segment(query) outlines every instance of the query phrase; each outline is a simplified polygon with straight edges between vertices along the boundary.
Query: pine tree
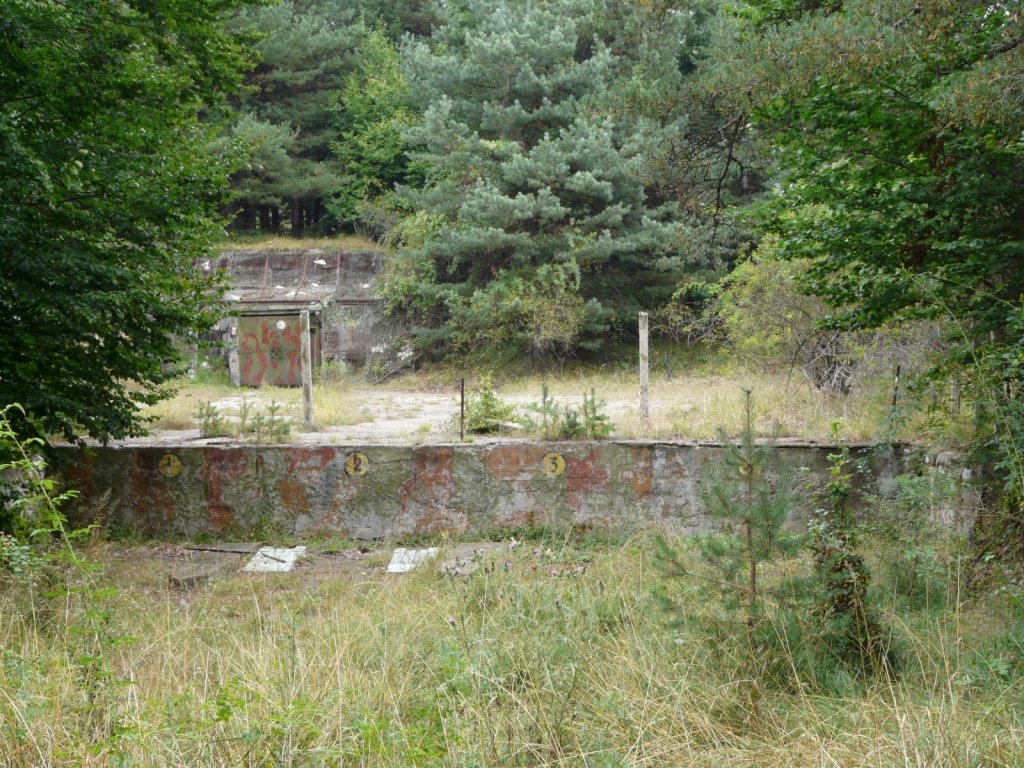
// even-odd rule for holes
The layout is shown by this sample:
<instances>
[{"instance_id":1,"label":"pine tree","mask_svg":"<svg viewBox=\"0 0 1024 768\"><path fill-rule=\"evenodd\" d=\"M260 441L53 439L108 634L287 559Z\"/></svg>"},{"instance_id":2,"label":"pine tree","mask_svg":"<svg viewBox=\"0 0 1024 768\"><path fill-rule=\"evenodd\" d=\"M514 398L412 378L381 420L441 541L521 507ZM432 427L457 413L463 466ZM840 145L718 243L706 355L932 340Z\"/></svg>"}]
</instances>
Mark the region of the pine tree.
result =
<instances>
[{"instance_id":1,"label":"pine tree","mask_svg":"<svg viewBox=\"0 0 1024 768\"><path fill-rule=\"evenodd\" d=\"M450 321L451 340L483 340L482 331L508 321L517 327L507 336L529 346L531 330L522 314L502 318L485 309L509 302L535 303L542 288L535 279L539 267L550 264L579 275L579 335L570 344L597 348L611 323L632 317L637 309L656 303L682 265L670 252L677 233L670 207L649 207L640 175L642 159L630 144L627 127L614 124L605 108L609 85L622 61L593 33L605 3L589 0L556 3L504 0L469 0L450 9L450 21L428 41L405 46L404 59L411 90L423 98L424 121L407 134L420 150L416 158L429 166L428 182L422 190L405 190L414 207L443 219L436 233L423 247L403 254L408 260L432 264L437 284L422 287L444 311L430 314ZM472 301L480 291L503 292L502 303Z\"/></svg>"},{"instance_id":2,"label":"pine tree","mask_svg":"<svg viewBox=\"0 0 1024 768\"><path fill-rule=\"evenodd\" d=\"M252 153L249 170L236 179L233 212L237 212L236 227L278 230L287 224L293 235L301 235L307 228L322 229L329 226L325 202L341 185L345 168L329 151L335 132L336 108L347 79L356 65L356 47L362 31L355 0L286 0L280 4L247 9L236 18L234 27L256 37L260 64L250 73L239 104L240 118L230 133Z\"/></svg>"}]
</instances>

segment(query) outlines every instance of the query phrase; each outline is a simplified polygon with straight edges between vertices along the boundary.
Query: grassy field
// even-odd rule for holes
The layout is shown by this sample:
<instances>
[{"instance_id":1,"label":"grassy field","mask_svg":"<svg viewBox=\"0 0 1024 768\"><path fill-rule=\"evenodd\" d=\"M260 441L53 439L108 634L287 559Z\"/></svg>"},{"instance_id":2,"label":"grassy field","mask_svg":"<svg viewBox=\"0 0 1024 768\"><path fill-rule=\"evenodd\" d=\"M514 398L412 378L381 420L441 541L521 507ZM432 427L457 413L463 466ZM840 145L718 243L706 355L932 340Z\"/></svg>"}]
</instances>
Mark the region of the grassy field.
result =
<instances>
[{"instance_id":1,"label":"grassy field","mask_svg":"<svg viewBox=\"0 0 1024 768\"><path fill-rule=\"evenodd\" d=\"M582 546L554 536L499 551L496 560L463 577L444 575L432 566L406 576L385 576L380 567L387 555L371 553L355 566L325 574L307 566L292 574L227 576L190 592L167 588L168 549L99 545L87 552L99 570L33 586L9 584L0 589L0 764L7 766L531 766L886 766L1018 766L1024 763L1024 689L1020 686L1022 605L998 594L912 610L892 595L879 598L905 657L900 676L824 692L811 679L795 687L764 687L754 714L746 670L728 637L714 644L689 624L673 629L651 595L657 580L648 539ZM708 592L698 581L673 588L688 617L708 611Z\"/></svg>"},{"instance_id":2,"label":"grassy field","mask_svg":"<svg viewBox=\"0 0 1024 768\"><path fill-rule=\"evenodd\" d=\"M871 440L889 428L885 388L867 388L847 396L823 393L796 377L742 371L677 374L670 379L659 373L652 377L650 388L651 419L644 421L636 411L638 388L633 372L592 369L549 377L534 375L509 377L495 384L498 395L518 403L522 414L530 413L524 404L540 400L543 383L563 404L578 405L584 393L592 391L604 401L615 425L616 438L682 439L714 439L722 427L732 435L738 427L744 388L754 390L762 427L768 431L775 422L781 424L783 436L827 440L833 423L837 423L844 439ZM358 375L336 376L314 385L314 422L319 430L397 416L415 415L418 395L446 393L456 398L458 373L448 370L410 376L373 387ZM147 410L155 429L172 430L196 428L196 411L201 402L225 403L223 410L231 417L237 415L239 401L244 397L256 406L275 402L283 404L286 415L296 422L301 418L301 391L297 388L264 387L257 390L234 388L225 379L206 376L199 381L181 380L176 396ZM382 410L379 395L393 392L402 403L401 413ZM481 377L469 376L466 384L471 396Z\"/></svg>"}]
</instances>

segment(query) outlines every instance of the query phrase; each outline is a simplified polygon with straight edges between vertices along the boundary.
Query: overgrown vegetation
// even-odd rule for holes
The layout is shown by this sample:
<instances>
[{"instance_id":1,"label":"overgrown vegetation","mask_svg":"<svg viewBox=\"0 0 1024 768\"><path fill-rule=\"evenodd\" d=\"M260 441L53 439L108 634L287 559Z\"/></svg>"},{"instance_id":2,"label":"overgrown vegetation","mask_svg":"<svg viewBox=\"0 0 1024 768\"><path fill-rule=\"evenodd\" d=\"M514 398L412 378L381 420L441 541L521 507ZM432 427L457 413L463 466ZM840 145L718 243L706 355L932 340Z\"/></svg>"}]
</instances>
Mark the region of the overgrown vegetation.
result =
<instances>
[{"instance_id":1,"label":"overgrown vegetation","mask_svg":"<svg viewBox=\"0 0 1024 768\"><path fill-rule=\"evenodd\" d=\"M822 695L820 687L764 688L758 700L762 715L753 728L748 668L731 653L728 634L714 647L695 623L715 612L704 583L689 582L674 593L691 623L668 629L651 593L650 541L580 546L553 532L495 555L494 565L463 576L442 575L434 567L394 580L369 567L324 578L311 569L267 579L249 574L228 575L197 591L167 590L165 550L101 546L88 554L103 566L103 583L120 587L97 605L81 598L8 587L0 596L0 631L6 639L0 677L0 750L11 768L102 758L128 766L245 764L407 766L623 764L708 766L881 765L1016 765L1024 758L1024 731L1019 722L1023 606L1013 595L983 596L945 608L903 608L883 618L898 624L908 650L901 676L845 689L840 699ZM763 574L762 588L771 592L784 575L783 562ZM798 648L775 640L782 659L799 667ZM100 659L88 675L82 665L90 656ZM700 568L700 562L684 554L688 568ZM686 541L669 542L686 552Z\"/></svg>"},{"instance_id":2,"label":"overgrown vegetation","mask_svg":"<svg viewBox=\"0 0 1024 768\"><path fill-rule=\"evenodd\" d=\"M695 542L703 567L693 565L692 557L662 536L655 537L655 564L662 580L654 592L672 627L690 627L704 633L710 652L746 671L749 726L759 729L767 715L760 706L766 690L802 691L812 689L831 696L893 679L900 671L893 632L883 626L877 592L870 592L870 578L860 537L862 527L852 505L855 493L849 451L845 446L831 457L827 484L816 492L822 505L812 513L806 534L794 529L794 511L799 502L794 475L778 465L772 437L758 437L752 393L746 392L742 430L736 443L728 443L723 460L707 468L707 512L721 526L715 532L698 536ZM678 598L696 585L717 600L704 611L694 613Z\"/></svg>"},{"instance_id":3,"label":"overgrown vegetation","mask_svg":"<svg viewBox=\"0 0 1024 768\"><path fill-rule=\"evenodd\" d=\"M810 547L814 563L814 577L820 598L816 607L823 623L822 641L830 657L854 673L863 676L882 673L892 673L895 669L895 655L891 652L892 638L879 623L877 608L871 605L869 598L870 572L862 552L861 527L853 508L855 493L851 471L852 460L847 446L841 446L837 453L829 455L829 477L820 495L821 505L812 514L809 525L811 536ZM834 438L839 436L837 427L833 432Z\"/></svg>"},{"instance_id":4,"label":"overgrown vegetation","mask_svg":"<svg viewBox=\"0 0 1024 768\"><path fill-rule=\"evenodd\" d=\"M467 401L465 416L465 430L472 434L495 434L499 432L510 423L515 423L515 409L513 405L502 402L494 391L490 377L484 376Z\"/></svg>"},{"instance_id":5,"label":"overgrown vegetation","mask_svg":"<svg viewBox=\"0 0 1024 768\"><path fill-rule=\"evenodd\" d=\"M1024 193L1024 11L1020 3L949 0L651 0L283 0L279 3L7 0L0 24L0 358L0 763L24 765L1022 765L1024 494ZM194 593L169 593L158 569L98 546L89 551L107 573L84 566L59 508L64 495L45 473L46 440L139 436L147 425L283 440L298 391L259 406L203 375L174 394L179 351L210 329L218 287L201 268L220 232L217 206L242 238L273 235L273 246L375 243L391 250L382 290L390 337L372 353L367 373L376 384L423 363L458 360L461 378L482 360L505 374L501 393L542 399L526 407L533 434L545 439L712 437L720 424L740 438L707 477L714 532L586 549L545 532L470 575L443 577L428 569L400 583L360 577L268 584L233 575ZM953 489L911 466L889 492L859 499L855 460L840 446L823 490L795 489L757 428L748 387L753 378L787 435L824 438L835 420L852 439L924 438L965 454L976 482L978 518L969 542L950 536L932 518ZM635 397L635 313L649 310L656 334L651 402L663 406L650 422L597 400ZM322 427L361 419L336 370L317 383L313 416ZM468 430L491 433L517 416L487 379L469 405ZM806 533L786 526L797 496L815 507Z\"/></svg>"},{"instance_id":6,"label":"overgrown vegetation","mask_svg":"<svg viewBox=\"0 0 1024 768\"><path fill-rule=\"evenodd\" d=\"M62 503L78 494L74 489L62 491L54 478L47 475L47 464L42 452L46 444L41 438L21 438L15 427L17 417L25 418L21 405L13 404L0 409L0 568L6 568L20 576L29 575L46 560L46 554L54 543L70 552L72 533L60 508Z\"/></svg>"},{"instance_id":7,"label":"overgrown vegetation","mask_svg":"<svg viewBox=\"0 0 1024 768\"><path fill-rule=\"evenodd\" d=\"M272 400L262 408L256 407L244 396L239 405L236 418L226 418L223 412L208 401L201 401L195 415L201 437L205 438L231 436L251 439L255 442L280 442L287 438L293 427L292 422L282 415L282 405Z\"/></svg>"}]
</instances>

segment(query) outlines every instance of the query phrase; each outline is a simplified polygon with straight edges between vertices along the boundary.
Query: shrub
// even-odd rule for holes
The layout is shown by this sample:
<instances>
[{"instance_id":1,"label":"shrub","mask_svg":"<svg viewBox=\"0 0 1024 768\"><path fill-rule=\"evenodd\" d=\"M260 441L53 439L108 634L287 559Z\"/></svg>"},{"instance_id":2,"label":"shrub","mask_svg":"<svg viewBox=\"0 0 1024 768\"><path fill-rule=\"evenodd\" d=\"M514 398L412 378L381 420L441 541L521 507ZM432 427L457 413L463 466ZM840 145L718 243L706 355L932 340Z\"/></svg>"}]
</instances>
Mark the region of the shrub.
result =
<instances>
[{"instance_id":1,"label":"shrub","mask_svg":"<svg viewBox=\"0 0 1024 768\"><path fill-rule=\"evenodd\" d=\"M513 421L515 417L514 406L505 403L499 399L493 390L493 385L489 376L485 376L481 380L474 395L471 396L467 404L465 416L465 428L467 432L474 434L494 434L500 431L502 424Z\"/></svg>"},{"instance_id":2,"label":"shrub","mask_svg":"<svg viewBox=\"0 0 1024 768\"><path fill-rule=\"evenodd\" d=\"M825 648L836 660L859 676L866 676L877 670L891 671L894 666L889 637L869 604L868 595L870 572L858 547L861 527L856 519L851 503L854 493L850 470L852 463L848 447L843 445L837 453L829 455L829 479L820 495L822 506L815 510L811 522L811 551L814 558L817 611L821 622L821 639ZM833 437L838 437L838 425L833 425Z\"/></svg>"}]
</instances>

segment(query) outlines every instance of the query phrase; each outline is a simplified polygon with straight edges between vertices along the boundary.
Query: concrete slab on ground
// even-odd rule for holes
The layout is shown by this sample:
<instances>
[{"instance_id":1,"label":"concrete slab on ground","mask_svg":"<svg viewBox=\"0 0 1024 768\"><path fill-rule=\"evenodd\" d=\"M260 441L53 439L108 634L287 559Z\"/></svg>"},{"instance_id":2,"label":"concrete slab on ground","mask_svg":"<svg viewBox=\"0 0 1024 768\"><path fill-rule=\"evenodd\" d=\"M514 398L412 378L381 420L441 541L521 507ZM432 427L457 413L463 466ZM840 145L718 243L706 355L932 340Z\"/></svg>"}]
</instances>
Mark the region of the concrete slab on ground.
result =
<instances>
[{"instance_id":1,"label":"concrete slab on ground","mask_svg":"<svg viewBox=\"0 0 1024 768\"><path fill-rule=\"evenodd\" d=\"M438 550L436 547L417 549L400 548L395 548L390 562L387 567L387 573L406 573L411 571L424 562L437 556Z\"/></svg>"},{"instance_id":2,"label":"concrete slab on ground","mask_svg":"<svg viewBox=\"0 0 1024 768\"><path fill-rule=\"evenodd\" d=\"M297 546L289 548L261 547L243 569L247 572L267 573L272 572L288 572L293 570L299 557L305 554L306 546Z\"/></svg>"}]
</instances>

